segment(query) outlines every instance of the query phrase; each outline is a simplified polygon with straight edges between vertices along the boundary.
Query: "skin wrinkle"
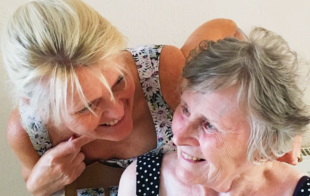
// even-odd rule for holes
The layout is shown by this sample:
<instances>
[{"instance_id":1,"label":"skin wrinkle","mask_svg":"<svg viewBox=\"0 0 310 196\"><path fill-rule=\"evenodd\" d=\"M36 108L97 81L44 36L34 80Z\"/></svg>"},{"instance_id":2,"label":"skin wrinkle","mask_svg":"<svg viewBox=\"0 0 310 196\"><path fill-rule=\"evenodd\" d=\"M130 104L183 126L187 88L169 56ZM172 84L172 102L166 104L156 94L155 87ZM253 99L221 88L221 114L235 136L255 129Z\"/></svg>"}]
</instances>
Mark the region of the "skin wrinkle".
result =
<instances>
[{"instance_id":1,"label":"skin wrinkle","mask_svg":"<svg viewBox=\"0 0 310 196\"><path fill-rule=\"evenodd\" d=\"M68 107L71 113L67 115L64 122L65 126L70 126L70 130L75 130L76 133L80 134L84 134L90 137L96 136L102 137L106 135L112 131L108 130L105 133L105 129L109 127L103 127L98 125L123 117L126 112L128 113L129 105L122 102L129 97L133 92L133 80L127 81L129 82L127 88L124 89L126 83L122 80L119 84L116 84L120 76L118 72L110 69L105 72L108 84L114 94L116 102L112 102L110 98L110 94L104 84L101 84L101 88L94 88L94 84L98 82L98 77L93 77L95 69L91 70L81 68L77 75L78 78L82 84L81 89L83 91L86 100L94 101L93 104L95 105L90 108L94 111L94 115L90 110L86 110L82 112L75 112L80 111L85 107L82 102L80 96L75 95L71 95L68 99L73 99L73 103L78 103L77 105L69 104ZM118 138L124 137L124 135L128 134L130 129L121 128L124 130L119 133L112 134L114 140L119 140ZM111 107L111 103L117 107L117 110L113 111L114 113L109 114ZM126 117L126 122L131 123L127 120L130 119Z\"/></svg>"},{"instance_id":2,"label":"skin wrinkle","mask_svg":"<svg viewBox=\"0 0 310 196\"><path fill-rule=\"evenodd\" d=\"M179 161L176 167L178 179L182 180L188 184L200 184L207 187L212 187L220 192L225 192L229 190L234 179L250 165L253 164L248 162L246 154L247 150L246 146L250 133L250 127L244 112L240 111L237 101L238 86L234 86L229 88L203 94L198 92L188 91L184 91L182 98L182 105L176 110L173 122L174 140L178 147L178 151L184 152L190 155L203 158L206 161L198 162L197 168L188 163L179 155L178 159ZM217 129L213 130L204 130L201 126L196 129L197 123L201 123L201 120L208 120ZM184 105L188 108L188 113L182 113ZM241 143L240 149L235 147ZM193 172L194 167L197 171ZM226 157L226 159L221 158Z\"/></svg>"},{"instance_id":3,"label":"skin wrinkle","mask_svg":"<svg viewBox=\"0 0 310 196\"><path fill-rule=\"evenodd\" d=\"M174 170L174 179L168 175L170 181L180 183L175 188L177 192L169 190L167 195L191 195L191 190L199 190L196 195L206 195L210 196L221 195L231 195L235 196L248 195L292 195L295 187L293 183L298 181L302 174L292 170L289 165L276 161L263 161L269 158L268 147L276 151L283 149L283 142L289 142L291 136L279 136L278 141L274 140L273 135L275 123L266 122L259 114L262 110L258 110L252 105L262 108L275 105L277 111L283 107L276 96L271 99L268 95L279 95L283 87L277 87L269 86L282 82L283 78L278 81L267 82L272 78L269 74L261 85L259 77L265 77L266 69L255 75L255 71L260 72L255 66L255 59L251 59L244 51L232 50L233 46L237 48L251 48L249 44L228 38L212 48L218 54L210 54L206 51L202 52L200 57L193 60L193 64L187 63L183 69L183 75L189 84L185 84L182 97L183 106L177 108L174 114L172 128L174 136L173 140L178 149L178 153L172 153L164 156L164 161L162 167L163 171L168 170ZM214 126L207 125L205 133L201 126L198 130L191 124L198 119L208 120ZM227 52L227 59L235 60L235 52L245 57L237 60L242 62L217 63L219 59L224 59ZM292 93L296 95L289 107L298 107L296 100L300 95ZM276 112L265 111L270 115L281 121L282 116L275 116ZM195 157L203 156L204 161L194 159L183 155L182 153ZM204 56L210 57L214 55L215 62L205 61ZM181 112L184 105L190 112ZM289 130L288 134L296 134L296 130ZM229 122L225 130L222 122ZM167 181L167 174L163 172L163 179ZM171 184L160 189L175 187ZM222 110L231 110L225 114L221 114ZM211 113L219 119L210 118ZM271 172L272 164L277 165ZM215 132L213 126L220 131ZM211 86L207 84L217 82ZM208 69L210 65L214 70ZM240 69L240 64L245 68ZM231 86L232 82L236 85ZM305 105L300 104L301 108ZM168 165L169 160L172 164ZM302 122L301 118L297 119ZM260 58L264 58L263 54Z\"/></svg>"},{"instance_id":4,"label":"skin wrinkle","mask_svg":"<svg viewBox=\"0 0 310 196\"><path fill-rule=\"evenodd\" d=\"M88 102L89 104L89 102L93 102L99 99L101 99L101 98L99 95L98 98L94 97L95 98L90 98L88 97L92 97L93 93L94 92L89 92L86 87L86 89L84 89L84 93L85 97ZM72 103L76 104L72 107L75 108L80 108L75 110L74 109L75 113L78 111L79 111L85 107L84 102L83 104L81 99L80 101L75 101ZM93 77L89 77L92 75L90 75L85 72L86 71L83 67L82 69L84 74L82 75L86 75L88 80L92 80L93 82ZM108 81L106 82L113 84L117 83L116 82L119 77L118 75L116 78L117 79L112 79L112 81L116 81L113 83L112 83ZM95 74L94 68L89 71L91 74ZM113 86L114 85L111 85L111 89ZM79 97L77 96L72 96L75 97ZM110 72L112 71L113 72L111 69ZM106 90L108 90L107 88Z\"/></svg>"}]
</instances>

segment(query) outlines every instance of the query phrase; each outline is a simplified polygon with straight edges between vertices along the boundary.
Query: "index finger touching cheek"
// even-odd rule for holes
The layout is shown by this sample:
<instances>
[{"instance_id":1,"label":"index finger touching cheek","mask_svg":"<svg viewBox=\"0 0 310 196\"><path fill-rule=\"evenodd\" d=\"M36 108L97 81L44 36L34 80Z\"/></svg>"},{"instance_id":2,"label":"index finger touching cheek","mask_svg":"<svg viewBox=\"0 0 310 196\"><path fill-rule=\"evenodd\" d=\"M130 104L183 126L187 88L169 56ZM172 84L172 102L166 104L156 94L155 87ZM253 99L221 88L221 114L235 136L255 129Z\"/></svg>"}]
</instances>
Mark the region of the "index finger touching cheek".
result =
<instances>
[{"instance_id":1,"label":"index finger touching cheek","mask_svg":"<svg viewBox=\"0 0 310 196\"><path fill-rule=\"evenodd\" d=\"M90 138L86 136L81 136L79 137L70 141L72 142L72 146L73 144L75 148L80 148L85 145L93 141L94 140L96 139L94 138Z\"/></svg>"}]
</instances>

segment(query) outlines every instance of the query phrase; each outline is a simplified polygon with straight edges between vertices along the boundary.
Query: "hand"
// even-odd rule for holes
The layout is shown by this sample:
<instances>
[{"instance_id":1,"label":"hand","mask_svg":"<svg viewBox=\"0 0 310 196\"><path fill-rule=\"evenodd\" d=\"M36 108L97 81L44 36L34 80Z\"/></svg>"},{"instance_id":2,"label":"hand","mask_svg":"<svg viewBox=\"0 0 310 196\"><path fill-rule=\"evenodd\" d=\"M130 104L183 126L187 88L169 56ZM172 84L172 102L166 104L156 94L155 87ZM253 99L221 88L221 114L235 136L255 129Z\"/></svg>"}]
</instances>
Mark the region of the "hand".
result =
<instances>
[{"instance_id":1,"label":"hand","mask_svg":"<svg viewBox=\"0 0 310 196\"><path fill-rule=\"evenodd\" d=\"M27 188L32 194L37 195L49 195L61 189L66 185L74 181L84 170L86 166L83 161L85 157L81 151L81 147L90 142L95 140L84 136L79 137L74 140L72 136L67 142L63 142L59 144L53 148L47 151L39 160L36 164L31 173L27 181Z\"/></svg>"},{"instance_id":2,"label":"hand","mask_svg":"<svg viewBox=\"0 0 310 196\"><path fill-rule=\"evenodd\" d=\"M292 165L297 165L298 161L298 157L299 157L301 152L300 149L301 149L302 137L303 136L299 135L295 137L293 145L293 149L289 152L287 153L283 156L277 159L279 161L288 163Z\"/></svg>"},{"instance_id":3,"label":"hand","mask_svg":"<svg viewBox=\"0 0 310 196\"><path fill-rule=\"evenodd\" d=\"M196 29L188 38L184 44L181 48L181 50L183 53L185 58L187 58L190 51L198 47L202 40L211 40L216 41L220 39L224 39L226 37L235 37L240 40L243 36L238 32L238 28L235 22L231 20L227 19L214 19L209 21L208 21L203 24Z\"/></svg>"}]
</instances>

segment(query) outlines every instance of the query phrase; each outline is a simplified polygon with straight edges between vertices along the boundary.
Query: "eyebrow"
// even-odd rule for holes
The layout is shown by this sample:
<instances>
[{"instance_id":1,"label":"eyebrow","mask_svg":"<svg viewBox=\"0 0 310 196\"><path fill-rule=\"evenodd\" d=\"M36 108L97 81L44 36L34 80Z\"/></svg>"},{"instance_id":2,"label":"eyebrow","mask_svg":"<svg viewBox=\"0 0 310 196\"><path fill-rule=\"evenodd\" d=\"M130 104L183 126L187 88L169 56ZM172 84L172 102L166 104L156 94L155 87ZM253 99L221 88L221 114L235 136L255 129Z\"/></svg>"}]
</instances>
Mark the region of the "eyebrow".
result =
<instances>
[{"instance_id":1,"label":"eyebrow","mask_svg":"<svg viewBox=\"0 0 310 196\"><path fill-rule=\"evenodd\" d=\"M111 88L116 85L117 81L122 77L124 76L121 74L119 74L116 80L112 86Z\"/></svg>"},{"instance_id":2,"label":"eyebrow","mask_svg":"<svg viewBox=\"0 0 310 196\"><path fill-rule=\"evenodd\" d=\"M111 88L116 85L117 81L119 80L122 75L123 74L119 74L112 86L109 88ZM100 97L96 98L90 101L87 101L87 104L92 104L100 99ZM84 107L78 110L73 112L75 114L79 112L85 108L86 107L84 104Z\"/></svg>"},{"instance_id":3,"label":"eyebrow","mask_svg":"<svg viewBox=\"0 0 310 196\"><path fill-rule=\"evenodd\" d=\"M82 110L87 107L87 106L83 105L83 108L78 109L78 110L73 112L73 114L77 114L78 113ZM88 105L91 104L92 104L101 98L97 98L91 101L87 102Z\"/></svg>"},{"instance_id":4,"label":"eyebrow","mask_svg":"<svg viewBox=\"0 0 310 196\"><path fill-rule=\"evenodd\" d=\"M223 119L222 121L217 120L224 116L225 115L227 110L224 110L224 113L220 114L215 112L207 112L206 115L200 114L194 119L192 120L197 121L207 121L213 123L215 123L228 130L231 129L231 126L227 126L227 123L223 123ZM185 100L184 100L181 95L180 102L180 104L185 106L188 107L188 105Z\"/></svg>"}]
</instances>

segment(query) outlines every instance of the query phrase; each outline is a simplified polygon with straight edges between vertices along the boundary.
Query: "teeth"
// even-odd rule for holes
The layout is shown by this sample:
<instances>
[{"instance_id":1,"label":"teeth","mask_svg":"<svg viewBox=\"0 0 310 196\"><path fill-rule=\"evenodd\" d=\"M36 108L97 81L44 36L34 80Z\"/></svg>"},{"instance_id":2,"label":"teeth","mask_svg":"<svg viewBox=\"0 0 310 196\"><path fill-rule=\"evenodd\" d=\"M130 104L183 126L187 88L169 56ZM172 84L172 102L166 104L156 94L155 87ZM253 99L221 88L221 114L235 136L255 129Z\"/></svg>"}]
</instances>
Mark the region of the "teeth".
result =
<instances>
[{"instance_id":1,"label":"teeth","mask_svg":"<svg viewBox=\"0 0 310 196\"><path fill-rule=\"evenodd\" d=\"M184 153L183 151L182 154L184 158L189 160L198 161L202 160L202 159L195 157L189 155Z\"/></svg>"},{"instance_id":2,"label":"teeth","mask_svg":"<svg viewBox=\"0 0 310 196\"><path fill-rule=\"evenodd\" d=\"M119 120L115 120L110 122L104 123L102 125L114 126L113 125L117 124Z\"/></svg>"}]
</instances>

